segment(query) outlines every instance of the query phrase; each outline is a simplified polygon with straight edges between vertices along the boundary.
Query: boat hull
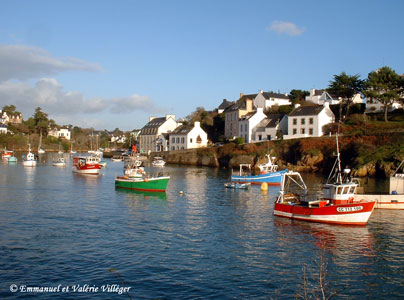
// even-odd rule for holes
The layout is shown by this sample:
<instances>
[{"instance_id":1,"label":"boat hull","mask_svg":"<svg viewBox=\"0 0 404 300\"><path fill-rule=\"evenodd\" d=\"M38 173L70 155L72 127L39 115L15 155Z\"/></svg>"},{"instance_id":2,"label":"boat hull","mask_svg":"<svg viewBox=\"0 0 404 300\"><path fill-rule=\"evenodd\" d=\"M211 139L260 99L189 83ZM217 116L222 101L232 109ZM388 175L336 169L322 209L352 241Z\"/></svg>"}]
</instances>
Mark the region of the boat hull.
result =
<instances>
[{"instance_id":1,"label":"boat hull","mask_svg":"<svg viewBox=\"0 0 404 300\"><path fill-rule=\"evenodd\" d=\"M286 203L275 203L274 214L276 216L305 221L323 223L347 225L366 225L376 203L374 201L370 202L366 201L364 202L360 202L338 205L332 205L320 207L312 207L297 205Z\"/></svg>"},{"instance_id":2,"label":"boat hull","mask_svg":"<svg viewBox=\"0 0 404 300\"><path fill-rule=\"evenodd\" d=\"M29 161L24 161L22 162L23 166L32 167L36 166L37 165L37 161L35 160L27 160Z\"/></svg>"},{"instance_id":3,"label":"boat hull","mask_svg":"<svg viewBox=\"0 0 404 300\"><path fill-rule=\"evenodd\" d=\"M236 182L240 183L244 183L259 184L266 183L269 185L279 186L281 183L282 177L283 176L281 175L288 171L285 168L285 170L269 173L257 175L244 176L236 175L232 175L230 180Z\"/></svg>"},{"instance_id":4,"label":"boat hull","mask_svg":"<svg viewBox=\"0 0 404 300\"><path fill-rule=\"evenodd\" d=\"M168 184L170 177L161 177L145 179L141 178L141 179L136 178L120 177L118 176L115 180L115 187L120 188L134 190L138 191L159 192L165 192Z\"/></svg>"},{"instance_id":5,"label":"boat hull","mask_svg":"<svg viewBox=\"0 0 404 300\"><path fill-rule=\"evenodd\" d=\"M101 166L99 165L95 165L91 166L87 166L83 168L78 168L75 166L73 166L72 170L73 172L78 174L93 175L99 175L101 168Z\"/></svg>"},{"instance_id":6,"label":"boat hull","mask_svg":"<svg viewBox=\"0 0 404 300\"><path fill-rule=\"evenodd\" d=\"M400 210L404 210L404 194L396 194L398 195L392 194L355 194L353 199L362 199L370 201L376 201L375 209L385 209Z\"/></svg>"}]
</instances>

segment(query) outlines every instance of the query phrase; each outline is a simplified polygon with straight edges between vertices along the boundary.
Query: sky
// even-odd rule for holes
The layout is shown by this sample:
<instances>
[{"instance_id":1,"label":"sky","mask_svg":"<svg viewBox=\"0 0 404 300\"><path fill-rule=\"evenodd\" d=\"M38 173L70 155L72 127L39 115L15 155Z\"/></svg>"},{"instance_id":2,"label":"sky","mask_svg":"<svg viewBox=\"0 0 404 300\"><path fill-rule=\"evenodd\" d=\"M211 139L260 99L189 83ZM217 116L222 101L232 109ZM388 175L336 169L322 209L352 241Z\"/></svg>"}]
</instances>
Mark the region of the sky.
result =
<instances>
[{"instance_id":1,"label":"sky","mask_svg":"<svg viewBox=\"0 0 404 300\"><path fill-rule=\"evenodd\" d=\"M200 107L210 110L217 108L225 98L231 101L238 100L240 93L253 94L260 90L287 93L294 89L306 90L327 88L334 75L345 72L349 75L359 74L364 80L370 72L387 65L400 74L404 73L404 0L375 1L371 0L308 1L236 0L151 0L147 1L127 0L87 0L49 1L39 0L0 0L0 108L13 103L26 119L33 115L35 108L39 107L60 125L71 125L102 130L131 130L144 127L150 116L175 115L177 119L185 117Z\"/></svg>"}]
</instances>

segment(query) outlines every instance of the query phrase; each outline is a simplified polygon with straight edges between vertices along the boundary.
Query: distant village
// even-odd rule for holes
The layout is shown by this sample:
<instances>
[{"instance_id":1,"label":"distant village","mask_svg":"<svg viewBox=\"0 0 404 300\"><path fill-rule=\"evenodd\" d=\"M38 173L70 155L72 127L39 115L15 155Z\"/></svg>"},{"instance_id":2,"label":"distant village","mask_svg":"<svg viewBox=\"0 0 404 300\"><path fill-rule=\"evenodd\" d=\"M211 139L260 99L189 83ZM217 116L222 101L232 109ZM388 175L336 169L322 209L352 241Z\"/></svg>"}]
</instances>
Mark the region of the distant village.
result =
<instances>
[{"instance_id":1,"label":"distant village","mask_svg":"<svg viewBox=\"0 0 404 300\"><path fill-rule=\"evenodd\" d=\"M241 139L242 143L253 143L272 140L314 137L319 137L329 133L326 126L335 123L336 117L329 106L340 104L343 99L324 90L311 89L305 97L304 105L292 103L290 95L260 90L257 94L250 94L246 95L241 93L239 98L232 101L224 99L215 111L217 115L221 115L224 120L224 127L220 135L223 141ZM211 146L215 141L210 140L207 133L202 127L200 121L188 122L184 120L176 120L175 115L170 114L158 117L150 116L149 122L140 129L133 130L129 135L110 133L110 143L123 144L130 138L132 142L137 144L138 151L145 153L181 150ZM20 124L24 121L21 113L9 113L1 110L0 133L8 134L8 124ZM362 93L356 93L351 100L352 104L362 104L367 112L381 112L384 108L383 104L377 101L367 102ZM71 129L55 126L47 129L47 135L53 137L70 141L72 137ZM402 108L402 104L394 102L391 106L390 110ZM281 113L288 110L290 113Z\"/></svg>"}]
</instances>

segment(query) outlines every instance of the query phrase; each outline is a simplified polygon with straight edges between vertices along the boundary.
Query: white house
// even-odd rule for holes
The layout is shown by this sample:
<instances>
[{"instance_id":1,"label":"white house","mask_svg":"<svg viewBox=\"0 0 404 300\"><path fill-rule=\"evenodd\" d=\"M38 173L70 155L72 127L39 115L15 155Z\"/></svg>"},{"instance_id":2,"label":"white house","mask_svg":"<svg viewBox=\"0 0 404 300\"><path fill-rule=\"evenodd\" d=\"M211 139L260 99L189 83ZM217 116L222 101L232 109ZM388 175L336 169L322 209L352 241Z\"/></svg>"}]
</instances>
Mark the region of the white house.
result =
<instances>
[{"instance_id":1,"label":"white house","mask_svg":"<svg viewBox=\"0 0 404 300\"><path fill-rule=\"evenodd\" d=\"M283 135L288 133L288 119L286 114L270 114L252 129L251 142L257 142L265 140L276 140L279 132Z\"/></svg>"},{"instance_id":2,"label":"white house","mask_svg":"<svg viewBox=\"0 0 404 300\"><path fill-rule=\"evenodd\" d=\"M7 125L3 124L0 124L0 134L7 134L8 130L8 129Z\"/></svg>"},{"instance_id":3,"label":"white house","mask_svg":"<svg viewBox=\"0 0 404 300\"><path fill-rule=\"evenodd\" d=\"M374 100L367 100L366 103L366 112L384 112L384 106L380 101L376 100L372 99ZM394 111L394 110L402 108L402 106L401 104L397 102L393 102L389 109L389 111Z\"/></svg>"},{"instance_id":4,"label":"white house","mask_svg":"<svg viewBox=\"0 0 404 300\"><path fill-rule=\"evenodd\" d=\"M57 129L56 127L48 131L48 136L52 136L58 138L63 138L69 140L71 139L71 133L69 129L65 128Z\"/></svg>"},{"instance_id":5,"label":"white house","mask_svg":"<svg viewBox=\"0 0 404 300\"><path fill-rule=\"evenodd\" d=\"M169 134L169 150L179 150L195 148L207 147L208 139L207 134L200 126L200 122L195 122L193 126L189 125L182 125L176 128L173 132Z\"/></svg>"},{"instance_id":6,"label":"white house","mask_svg":"<svg viewBox=\"0 0 404 300\"><path fill-rule=\"evenodd\" d=\"M329 107L329 103L325 101L324 105L306 106L301 106L297 104L294 110L289 114L288 119L288 135L284 135L284 139L298 138L307 137L318 137L324 135L323 126L335 122L335 116Z\"/></svg>"},{"instance_id":7,"label":"white house","mask_svg":"<svg viewBox=\"0 0 404 300\"><path fill-rule=\"evenodd\" d=\"M175 115L167 115L164 117L150 117L148 123L142 128L138 138L139 140L139 151L144 153L148 153L153 151L163 151L162 145L159 143L157 143L159 136L163 133L171 132L180 125L175 120Z\"/></svg>"},{"instance_id":8,"label":"white house","mask_svg":"<svg viewBox=\"0 0 404 300\"><path fill-rule=\"evenodd\" d=\"M251 137L253 129L258 124L264 119L266 118L266 116L263 111L263 107L258 107L256 111L248 113L240 118L238 124L239 122L239 137L243 137L245 142L246 143L252 142L251 141Z\"/></svg>"},{"instance_id":9,"label":"white house","mask_svg":"<svg viewBox=\"0 0 404 300\"><path fill-rule=\"evenodd\" d=\"M112 136L110 140L113 143L125 143L127 139L125 135L120 135L118 136Z\"/></svg>"},{"instance_id":10,"label":"white house","mask_svg":"<svg viewBox=\"0 0 404 300\"><path fill-rule=\"evenodd\" d=\"M11 114L7 114L7 112L3 111L0 110L0 117L1 121L0 122L3 124L9 124L7 123L16 124L21 124L23 120L22 115L21 113L17 113L17 112Z\"/></svg>"},{"instance_id":11,"label":"white house","mask_svg":"<svg viewBox=\"0 0 404 300\"><path fill-rule=\"evenodd\" d=\"M288 94L284 94L269 92L265 92L261 89L255 98L254 103L255 107L260 107L265 109L263 110L273 107L271 106L275 106L290 105L291 103Z\"/></svg>"},{"instance_id":12,"label":"white house","mask_svg":"<svg viewBox=\"0 0 404 300\"><path fill-rule=\"evenodd\" d=\"M342 99L343 98L336 95L333 95L324 90L320 90L312 89L310 91L310 95L304 99L318 105L324 105L325 102L327 102L331 105L334 105L339 104ZM363 103L365 102L361 94L359 93L358 93L354 95L352 99L352 103L356 104L357 103Z\"/></svg>"}]
</instances>

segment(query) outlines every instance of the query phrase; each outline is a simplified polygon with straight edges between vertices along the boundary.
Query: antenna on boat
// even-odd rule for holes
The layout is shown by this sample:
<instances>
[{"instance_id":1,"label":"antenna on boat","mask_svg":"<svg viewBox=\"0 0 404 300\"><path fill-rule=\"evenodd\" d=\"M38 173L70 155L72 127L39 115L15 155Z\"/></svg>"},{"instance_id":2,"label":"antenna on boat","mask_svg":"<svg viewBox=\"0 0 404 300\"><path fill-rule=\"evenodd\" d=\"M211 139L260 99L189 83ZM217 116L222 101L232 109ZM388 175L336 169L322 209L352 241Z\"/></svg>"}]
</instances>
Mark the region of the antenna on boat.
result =
<instances>
[{"instance_id":1,"label":"antenna on boat","mask_svg":"<svg viewBox=\"0 0 404 300\"><path fill-rule=\"evenodd\" d=\"M340 155L338 137L338 132L336 135L336 141L337 151L337 155L336 153L337 158L335 161L332 169L327 180L327 183L329 183L332 178L335 178L335 182L338 183L342 183L341 166Z\"/></svg>"}]
</instances>

